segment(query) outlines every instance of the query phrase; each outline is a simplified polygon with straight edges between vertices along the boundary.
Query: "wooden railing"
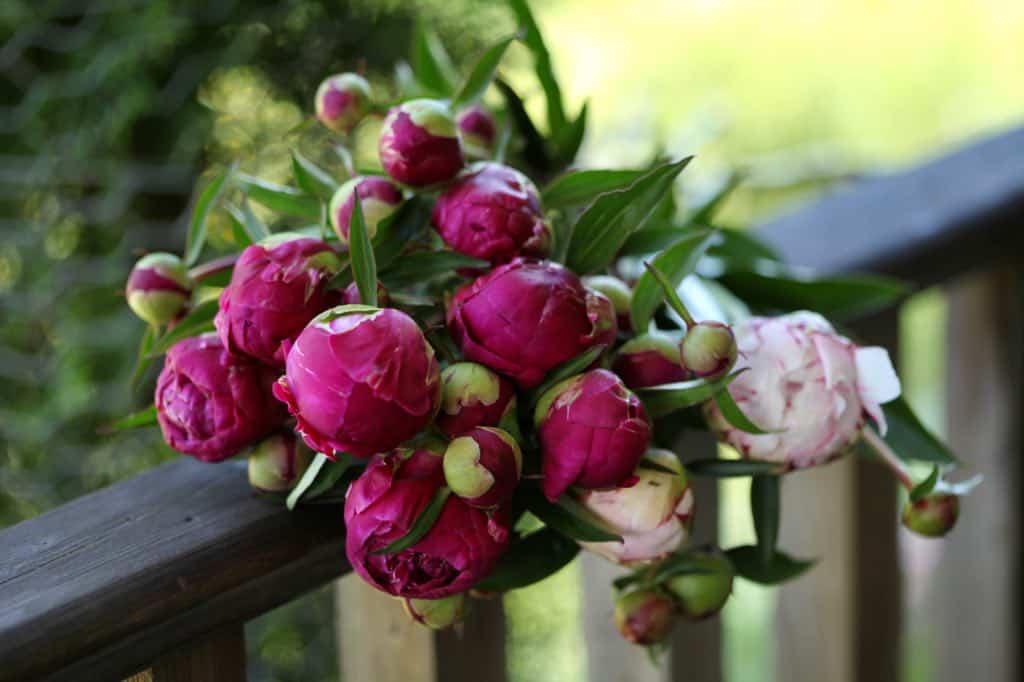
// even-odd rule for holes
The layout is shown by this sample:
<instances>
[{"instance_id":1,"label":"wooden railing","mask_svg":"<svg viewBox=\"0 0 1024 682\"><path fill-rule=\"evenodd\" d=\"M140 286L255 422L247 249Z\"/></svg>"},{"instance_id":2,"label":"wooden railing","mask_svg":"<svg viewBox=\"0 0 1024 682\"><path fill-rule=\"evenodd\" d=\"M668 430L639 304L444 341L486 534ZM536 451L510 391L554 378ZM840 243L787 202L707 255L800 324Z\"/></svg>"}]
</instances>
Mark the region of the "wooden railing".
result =
<instances>
[{"instance_id":1,"label":"wooden railing","mask_svg":"<svg viewBox=\"0 0 1024 682\"><path fill-rule=\"evenodd\" d=\"M238 465L209 466L183 458L0 532L0 682L118 680L234 682L245 679L244 622L346 573L340 509L329 506L290 512L253 496ZM827 274L866 269L902 277L926 286L941 284L948 293L947 349L949 434L955 449L987 478L983 488L964 502L960 526L944 543L930 609L937 638L934 680L1012 680L1020 673L1018 601L1022 376L1020 257L1024 243L1024 129L989 139L909 171L858 183L762 226L758 231L792 262ZM822 560L812 573L780 589L777 622L777 679L783 681L900 680L903 588L900 573L896 485L870 461L848 458L836 464L787 478L781 544ZM337 589L345 682L505 680L504 633L500 600L484 602L460 634L410 629L388 599L348 580ZM670 665L657 672L609 631L607 566L587 557L583 565L589 680L676 680L713 682L722 678L718 621L677 629ZM897 309L860 323L861 335L895 349L899 338ZM701 490L701 538L716 537L714 485ZM345 656L345 645L358 647L359 655Z\"/></svg>"}]
</instances>

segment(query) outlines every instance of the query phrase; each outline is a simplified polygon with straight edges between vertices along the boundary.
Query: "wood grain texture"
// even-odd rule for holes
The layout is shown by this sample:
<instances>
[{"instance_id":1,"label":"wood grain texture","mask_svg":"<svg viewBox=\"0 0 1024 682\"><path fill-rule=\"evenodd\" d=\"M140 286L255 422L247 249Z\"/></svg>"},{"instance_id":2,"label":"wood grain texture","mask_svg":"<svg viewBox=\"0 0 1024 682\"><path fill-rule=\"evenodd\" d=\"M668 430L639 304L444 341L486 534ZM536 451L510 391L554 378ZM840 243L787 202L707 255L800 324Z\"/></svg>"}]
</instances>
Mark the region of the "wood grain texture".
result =
<instances>
[{"instance_id":1,"label":"wood grain texture","mask_svg":"<svg viewBox=\"0 0 1024 682\"><path fill-rule=\"evenodd\" d=\"M240 464L207 465L184 457L0 532L0 682L24 682L44 677L57 682L119 679L145 668L163 654L218 626L245 621L345 572L341 510L329 505L290 513L281 505L254 496Z\"/></svg>"},{"instance_id":2,"label":"wood grain texture","mask_svg":"<svg viewBox=\"0 0 1024 682\"><path fill-rule=\"evenodd\" d=\"M246 658L244 628L242 624L223 626L165 654L156 661L150 671L152 682L246 682Z\"/></svg>"},{"instance_id":3,"label":"wood grain texture","mask_svg":"<svg viewBox=\"0 0 1024 682\"><path fill-rule=\"evenodd\" d=\"M507 679L505 649L505 620L501 597L488 599L472 599L468 613L462 626L436 633L434 638L435 658L437 662L437 680L441 682L449 680L472 680L476 682L503 682Z\"/></svg>"}]
</instances>

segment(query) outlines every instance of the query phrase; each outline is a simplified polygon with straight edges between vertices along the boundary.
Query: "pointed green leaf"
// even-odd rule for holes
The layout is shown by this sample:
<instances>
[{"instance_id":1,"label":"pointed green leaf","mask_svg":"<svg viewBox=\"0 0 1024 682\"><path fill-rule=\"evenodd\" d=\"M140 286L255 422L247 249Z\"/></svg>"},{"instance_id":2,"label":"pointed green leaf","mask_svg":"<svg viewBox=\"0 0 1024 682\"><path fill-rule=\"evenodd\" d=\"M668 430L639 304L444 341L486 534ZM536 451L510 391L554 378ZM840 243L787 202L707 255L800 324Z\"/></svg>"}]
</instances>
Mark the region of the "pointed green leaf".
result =
<instances>
[{"instance_id":1,"label":"pointed green leaf","mask_svg":"<svg viewBox=\"0 0 1024 682\"><path fill-rule=\"evenodd\" d=\"M383 548L372 552L374 554L394 554L402 551L416 544L428 533L438 519L451 492L449 488L442 486L438 490L432 500L412 525L407 533L400 538L392 542Z\"/></svg>"},{"instance_id":2,"label":"pointed green leaf","mask_svg":"<svg viewBox=\"0 0 1024 682\"><path fill-rule=\"evenodd\" d=\"M519 494L525 502L527 509L548 526L556 531L576 540L593 542L622 541L620 536L607 530L602 522L578 502L564 493L555 504L546 499L539 489L533 486L523 486Z\"/></svg>"},{"instance_id":3,"label":"pointed green leaf","mask_svg":"<svg viewBox=\"0 0 1024 682\"><path fill-rule=\"evenodd\" d=\"M735 459L708 458L693 460L685 463L687 473L694 476L716 478L745 477L778 474L785 470L785 466L778 463L754 460Z\"/></svg>"},{"instance_id":4,"label":"pointed green leaf","mask_svg":"<svg viewBox=\"0 0 1024 682\"><path fill-rule=\"evenodd\" d=\"M339 186L338 182L327 172L302 155L297 150L291 150L293 174L298 185L306 194L317 197L325 201L329 201Z\"/></svg>"},{"instance_id":5,"label":"pointed green leaf","mask_svg":"<svg viewBox=\"0 0 1024 682\"><path fill-rule=\"evenodd\" d=\"M317 452L315 456L299 481L290 492L286 500L286 508L293 511L305 493L316 481L321 471L330 461L328 457L322 453Z\"/></svg>"},{"instance_id":6,"label":"pointed green leaf","mask_svg":"<svg viewBox=\"0 0 1024 682\"><path fill-rule=\"evenodd\" d=\"M673 295L685 278L696 270L697 265L708 249L718 238L716 232L704 230L680 234L678 241L654 258L650 264L663 274ZM634 329L646 330L655 312L666 296L666 292L653 273L645 270L634 288L631 305L631 315Z\"/></svg>"},{"instance_id":7,"label":"pointed green leaf","mask_svg":"<svg viewBox=\"0 0 1024 682\"><path fill-rule=\"evenodd\" d=\"M121 418L115 421L109 428L113 431L120 431L152 426L157 424L157 412L155 404L144 409Z\"/></svg>"},{"instance_id":8,"label":"pointed green leaf","mask_svg":"<svg viewBox=\"0 0 1024 682\"><path fill-rule=\"evenodd\" d=\"M941 465L957 465L958 461L955 456L918 418L904 397L900 397L882 406L888 427L884 440L901 459L931 462Z\"/></svg>"},{"instance_id":9,"label":"pointed green leaf","mask_svg":"<svg viewBox=\"0 0 1024 682\"><path fill-rule=\"evenodd\" d=\"M755 270L762 264L773 262L778 262L782 259L772 248L757 238L753 231L738 229L725 228L717 230L721 239L708 250L708 255L714 259L717 263L719 271L712 274L717 277L720 272L750 271Z\"/></svg>"},{"instance_id":10,"label":"pointed green leaf","mask_svg":"<svg viewBox=\"0 0 1024 682\"><path fill-rule=\"evenodd\" d=\"M225 206L231 222L233 240L239 247L243 249L253 244L254 240L247 232L242 222L240 209L230 204Z\"/></svg>"},{"instance_id":11,"label":"pointed green leaf","mask_svg":"<svg viewBox=\"0 0 1024 682\"><path fill-rule=\"evenodd\" d=\"M541 173L549 172L552 168L552 163L547 144L543 137L539 132L528 113L522 100L512 88L500 78L494 81L505 100L507 112L523 143L522 155L525 162L535 171Z\"/></svg>"},{"instance_id":12,"label":"pointed green leaf","mask_svg":"<svg viewBox=\"0 0 1024 682\"><path fill-rule=\"evenodd\" d=\"M589 102L584 102L578 115L573 121L562 129L553 139L554 146L557 151L559 160L563 167L572 164L584 139L589 108Z\"/></svg>"},{"instance_id":13,"label":"pointed green leaf","mask_svg":"<svg viewBox=\"0 0 1024 682\"><path fill-rule=\"evenodd\" d=\"M138 382L148 367L152 359L150 355L158 333L157 327L148 325L141 338L137 354L135 366L129 383L134 387Z\"/></svg>"},{"instance_id":14,"label":"pointed green leaf","mask_svg":"<svg viewBox=\"0 0 1024 682\"><path fill-rule=\"evenodd\" d=\"M700 404L724 390L741 372L735 372L727 376L711 381L701 379L643 388L635 391L644 404L646 410L652 418L662 417L673 412Z\"/></svg>"},{"instance_id":15,"label":"pointed green leaf","mask_svg":"<svg viewBox=\"0 0 1024 682\"><path fill-rule=\"evenodd\" d=\"M744 174L739 172L732 172L721 185L702 205L698 206L690 217L688 222L700 225L707 225L714 217L720 207L728 197L742 182L745 178Z\"/></svg>"},{"instance_id":16,"label":"pointed green leaf","mask_svg":"<svg viewBox=\"0 0 1024 682\"><path fill-rule=\"evenodd\" d=\"M283 214L295 216L315 221L319 220L321 216L321 203L319 199L310 196L298 189L274 183L241 173L237 173L237 184L248 197L266 207Z\"/></svg>"},{"instance_id":17,"label":"pointed green leaf","mask_svg":"<svg viewBox=\"0 0 1024 682\"><path fill-rule=\"evenodd\" d=\"M763 429L748 418L738 406L729 391L720 391L713 396L715 402L724 417L729 424L747 433L758 435L762 435L776 432L769 430Z\"/></svg>"},{"instance_id":18,"label":"pointed green leaf","mask_svg":"<svg viewBox=\"0 0 1024 682\"><path fill-rule=\"evenodd\" d=\"M149 357L157 357L166 353L169 348L182 339L200 335L214 330L213 320L218 310L218 299L211 299L202 302L196 306L172 329L155 341L149 353Z\"/></svg>"},{"instance_id":19,"label":"pointed green leaf","mask_svg":"<svg viewBox=\"0 0 1024 682\"><path fill-rule=\"evenodd\" d=\"M371 306L377 306L377 274L375 257L371 241L367 233L360 199L357 192L352 194L354 202L350 223L349 246L353 277L358 289L362 303Z\"/></svg>"},{"instance_id":20,"label":"pointed green leaf","mask_svg":"<svg viewBox=\"0 0 1024 682\"><path fill-rule=\"evenodd\" d=\"M678 162L661 165L646 173L628 188L607 193L598 197L582 215L573 230L567 258L569 268L582 275L594 273L608 265L631 234L643 228L662 196L671 191L672 184L692 157L688 157Z\"/></svg>"},{"instance_id":21,"label":"pointed green leaf","mask_svg":"<svg viewBox=\"0 0 1024 682\"><path fill-rule=\"evenodd\" d=\"M247 199L243 195L241 208L229 203L226 208L231 218L236 239L243 242L243 236L248 239L249 244L256 243L270 235L269 231L266 227L252 211Z\"/></svg>"},{"instance_id":22,"label":"pointed green leaf","mask_svg":"<svg viewBox=\"0 0 1024 682\"><path fill-rule=\"evenodd\" d=\"M419 22L414 33L410 63L417 82L425 89L438 96L448 97L453 93L457 77L457 73L448 54L438 36L423 23Z\"/></svg>"},{"instance_id":23,"label":"pointed green leaf","mask_svg":"<svg viewBox=\"0 0 1024 682\"><path fill-rule=\"evenodd\" d=\"M234 164L215 175L199 195L192 213L186 240L185 255L185 263L189 266L194 265L198 259L206 240L208 215L218 202L226 188L229 180L235 172Z\"/></svg>"},{"instance_id":24,"label":"pointed green leaf","mask_svg":"<svg viewBox=\"0 0 1024 682\"><path fill-rule=\"evenodd\" d=\"M928 477L913 487L909 494L909 498L911 502L916 502L925 497L934 490L939 479L940 471L938 465L934 465L931 472Z\"/></svg>"},{"instance_id":25,"label":"pointed green leaf","mask_svg":"<svg viewBox=\"0 0 1024 682\"><path fill-rule=\"evenodd\" d=\"M556 135L564 128L567 122L560 87L553 70L549 53L527 0L509 0L520 26L525 32L523 40L533 55L535 71L546 97L548 128Z\"/></svg>"},{"instance_id":26,"label":"pointed green leaf","mask_svg":"<svg viewBox=\"0 0 1024 682\"><path fill-rule=\"evenodd\" d=\"M645 172L637 170L578 170L559 175L546 186L542 193L542 205L548 210L584 205L605 193L626 188L638 179ZM673 229L676 240L680 234L679 230Z\"/></svg>"},{"instance_id":27,"label":"pointed green leaf","mask_svg":"<svg viewBox=\"0 0 1024 682\"><path fill-rule=\"evenodd\" d=\"M619 252L619 256L642 256L659 252L676 242L688 232L684 229L674 226L666 227L649 227L634 233L626 240Z\"/></svg>"},{"instance_id":28,"label":"pointed green leaf","mask_svg":"<svg viewBox=\"0 0 1024 682\"><path fill-rule=\"evenodd\" d=\"M782 552L776 552L767 565L763 562L757 546L746 545L733 548L726 551L726 555L732 563L738 575L746 579L760 584L773 585L785 582L798 576L805 572L815 564L816 560L805 560L793 558Z\"/></svg>"},{"instance_id":29,"label":"pointed green leaf","mask_svg":"<svg viewBox=\"0 0 1024 682\"><path fill-rule=\"evenodd\" d=\"M303 476L289 494L286 503L287 508L291 510L300 503L304 504L321 497L332 490L345 474L351 464L351 457L345 453L338 454L335 461L330 460L327 456L321 453L316 453L314 460Z\"/></svg>"},{"instance_id":30,"label":"pointed green leaf","mask_svg":"<svg viewBox=\"0 0 1024 682\"><path fill-rule=\"evenodd\" d=\"M486 592L504 592L533 584L542 580L557 572L575 558L580 549L577 543L550 528L544 528L529 534L512 544L499 560L495 570L488 576L475 585L474 589Z\"/></svg>"},{"instance_id":31,"label":"pointed green leaf","mask_svg":"<svg viewBox=\"0 0 1024 682\"><path fill-rule=\"evenodd\" d=\"M509 45L519 37L518 35L511 35L500 40L486 50L477 61L472 70L452 99L452 108L457 109L472 104L481 99L494 78L497 69Z\"/></svg>"},{"instance_id":32,"label":"pointed green leaf","mask_svg":"<svg viewBox=\"0 0 1024 682\"><path fill-rule=\"evenodd\" d=\"M374 240L375 244L374 251L378 270L382 272L390 267L415 238L424 232L429 222L433 204L422 197L413 197L407 201L393 214L380 225Z\"/></svg>"},{"instance_id":33,"label":"pointed green leaf","mask_svg":"<svg viewBox=\"0 0 1024 682\"><path fill-rule=\"evenodd\" d=\"M465 268L483 270L491 267L488 262L451 251L421 251L408 254L397 260L387 269L380 272L380 279L386 288L402 288L415 284L428 281L441 275L455 275L457 270Z\"/></svg>"},{"instance_id":34,"label":"pointed green leaf","mask_svg":"<svg viewBox=\"0 0 1024 682\"><path fill-rule=\"evenodd\" d=\"M770 475L757 475L752 478L750 498L752 515L760 558L765 567L769 567L776 552L780 514L780 480L778 476Z\"/></svg>"}]
</instances>

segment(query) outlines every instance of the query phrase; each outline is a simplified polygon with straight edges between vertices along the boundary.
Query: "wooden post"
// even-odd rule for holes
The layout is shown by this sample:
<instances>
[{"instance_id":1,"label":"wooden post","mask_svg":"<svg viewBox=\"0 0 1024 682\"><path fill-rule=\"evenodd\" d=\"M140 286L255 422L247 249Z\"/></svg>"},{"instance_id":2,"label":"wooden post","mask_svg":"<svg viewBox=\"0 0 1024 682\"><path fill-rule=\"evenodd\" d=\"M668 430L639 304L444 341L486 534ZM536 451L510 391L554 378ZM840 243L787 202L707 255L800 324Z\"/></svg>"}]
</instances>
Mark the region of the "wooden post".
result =
<instances>
[{"instance_id":1,"label":"wooden post","mask_svg":"<svg viewBox=\"0 0 1024 682\"><path fill-rule=\"evenodd\" d=\"M223 627L203 635L190 643L164 655L154 663L152 668L127 678L125 682L246 682L246 657L243 624L239 624Z\"/></svg>"},{"instance_id":2,"label":"wooden post","mask_svg":"<svg viewBox=\"0 0 1024 682\"><path fill-rule=\"evenodd\" d=\"M977 490L961 500L961 514L956 528L943 540L941 557L930 595L930 614L936 638L933 655L937 682L1020 679L1019 635L1021 483L1022 361L1022 290L1018 272L997 271L964 279L949 288L947 406L950 443L966 464L986 477Z\"/></svg>"},{"instance_id":3,"label":"wooden post","mask_svg":"<svg viewBox=\"0 0 1024 682\"><path fill-rule=\"evenodd\" d=\"M434 643L437 666L437 681L442 682L459 682L463 681L484 682L506 682L505 637L505 621L501 597L489 599L473 599L465 621L461 627L437 633Z\"/></svg>"}]
</instances>

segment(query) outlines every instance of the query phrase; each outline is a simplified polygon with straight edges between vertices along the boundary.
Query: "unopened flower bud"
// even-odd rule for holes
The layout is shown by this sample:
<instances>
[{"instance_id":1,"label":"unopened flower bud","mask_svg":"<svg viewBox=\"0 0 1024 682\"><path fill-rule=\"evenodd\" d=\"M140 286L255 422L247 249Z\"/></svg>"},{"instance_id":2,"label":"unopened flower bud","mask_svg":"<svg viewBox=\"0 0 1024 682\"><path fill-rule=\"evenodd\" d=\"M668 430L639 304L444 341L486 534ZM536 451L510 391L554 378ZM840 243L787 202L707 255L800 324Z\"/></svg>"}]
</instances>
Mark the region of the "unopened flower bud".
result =
<instances>
[{"instance_id":1,"label":"unopened flower bud","mask_svg":"<svg viewBox=\"0 0 1024 682\"><path fill-rule=\"evenodd\" d=\"M184 310L191 296L192 284L185 265L178 256L168 253L152 253L139 260L131 271L126 287L126 295L128 304L138 317L153 325L163 325L171 322Z\"/></svg>"},{"instance_id":2,"label":"unopened flower bud","mask_svg":"<svg viewBox=\"0 0 1024 682\"><path fill-rule=\"evenodd\" d=\"M959 499L957 495L948 493L932 493L914 502L909 501L905 504L902 515L902 524L916 534L931 538L937 538L946 535L955 525L959 515Z\"/></svg>"},{"instance_id":3,"label":"unopened flower bud","mask_svg":"<svg viewBox=\"0 0 1024 682\"><path fill-rule=\"evenodd\" d=\"M371 239L375 236L381 223L397 211L403 200L401 190L386 178L375 176L361 176L349 180L338 188L331 199L329 209L329 217L333 228L342 243L347 246L349 242L350 224L352 213L354 209L354 195L358 194L367 234Z\"/></svg>"},{"instance_id":4,"label":"unopened flower bud","mask_svg":"<svg viewBox=\"0 0 1024 682\"><path fill-rule=\"evenodd\" d=\"M371 95L369 83L362 76L352 73L343 73L331 76L324 80L318 88L315 99L315 109L317 118L328 128L337 132L349 132L362 120L368 109Z\"/></svg>"},{"instance_id":5,"label":"unopened flower bud","mask_svg":"<svg viewBox=\"0 0 1024 682\"><path fill-rule=\"evenodd\" d=\"M445 629L462 621L467 604L464 592L439 599L424 599L406 598L402 600L405 609L409 616L422 625L434 630Z\"/></svg>"},{"instance_id":6,"label":"unopened flower bud","mask_svg":"<svg viewBox=\"0 0 1024 682\"><path fill-rule=\"evenodd\" d=\"M459 112L457 119L458 130L463 142L463 146L468 156L475 159L485 159L490 158L493 152L496 138L497 128L493 115L480 105L473 105Z\"/></svg>"},{"instance_id":7,"label":"unopened flower bud","mask_svg":"<svg viewBox=\"0 0 1024 682\"><path fill-rule=\"evenodd\" d=\"M701 568L704 572L678 575L667 581L666 587L677 601L680 611L689 620L699 620L709 617L721 610L731 593L734 574L733 566L722 553L716 550L702 550L692 554L689 559Z\"/></svg>"},{"instance_id":8,"label":"unopened flower bud","mask_svg":"<svg viewBox=\"0 0 1024 682\"><path fill-rule=\"evenodd\" d=\"M463 167L465 162L455 122L445 103L428 99L416 99L404 103L391 109L384 122L379 142L379 154L383 168L391 178L400 183L413 187L424 187L448 181L455 177Z\"/></svg>"},{"instance_id":9,"label":"unopened flower bud","mask_svg":"<svg viewBox=\"0 0 1024 682\"><path fill-rule=\"evenodd\" d=\"M479 427L451 441L444 454L443 466L446 483L451 490L471 506L482 509L493 509L508 501L514 492L522 471L522 456L519 446L507 432L497 428Z\"/></svg>"},{"instance_id":10,"label":"unopened flower bud","mask_svg":"<svg viewBox=\"0 0 1024 682\"><path fill-rule=\"evenodd\" d=\"M674 625L674 606L672 598L653 590L639 590L622 595L616 600L614 613L616 625L624 638L633 643L641 645L653 645L665 640Z\"/></svg>"},{"instance_id":11,"label":"unopened flower bud","mask_svg":"<svg viewBox=\"0 0 1024 682\"><path fill-rule=\"evenodd\" d=\"M627 331L631 329L631 313L632 291L628 285L619 278L603 275L597 275L582 278L583 284L587 287L603 294L611 300L617 317L619 331Z\"/></svg>"},{"instance_id":12,"label":"unopened flower bud","mask_svg":"<svg viewBox=\"0 0 1024 682\"><path fill-rule=\"evenodd\" d=\"M641 335L631 339L619 348L611 370L618 375L629 388L635 389L683 381L689 376L680 363L678 346L672 338L662 333L651 333Z\"/></svg>"},{"instance_id":13,"label":"unopened flower bud","mask_svg":"<svg viewBox=\"0 0 1024 682\"><path fill-rule=\"evenodd\" d=\"M271 436L255 446L248 459L248 473L250 485L259 490L270 492L282 492L291 489L306 471L311 459L311 453L304 445L300 444L292 433L281 433Z\"/></svg>"},{"instance_id":14,"label":"unopened flower bud","mask_svg":"<svg viewBox=\"0 0 1024 682\"><path fill-rule=\"evenodd\" d=\"M449 366L441 374L442 388L441 409L436 420L438 427L450 437L459 436L479 426L497 426L508 411L515 407L515 390L510 382L485 366L470 362L459 362Z\"/></svg>"},{"instance_id":15,"label":"unopened flower bud","mask_svg":"<svg viewBox=\"0 0 1024 682\"><path fill-rule=\"evenodd\" d=\"M349 305L362 304L363 302L356 283L352 281L344 290L342 296L342 304ZM379 281L377 283L377 307L382 308L389 307L390 299L387 291Z\"/></svg>"},{"instance_id":16,"label":"unopened flower bud","mask_svg":"<svg viewBox=\"0 0 1024 682\"><path fill-rule=\"evenodd\" d=\"M680 357L682 365L697 378L710 379L719 378L728 372L736 362L738 355L737 344L733 332L729 326L722 323L711 321L704 321L698 323L688 330L680 345Z\"/></svg>"}]
</instances>

